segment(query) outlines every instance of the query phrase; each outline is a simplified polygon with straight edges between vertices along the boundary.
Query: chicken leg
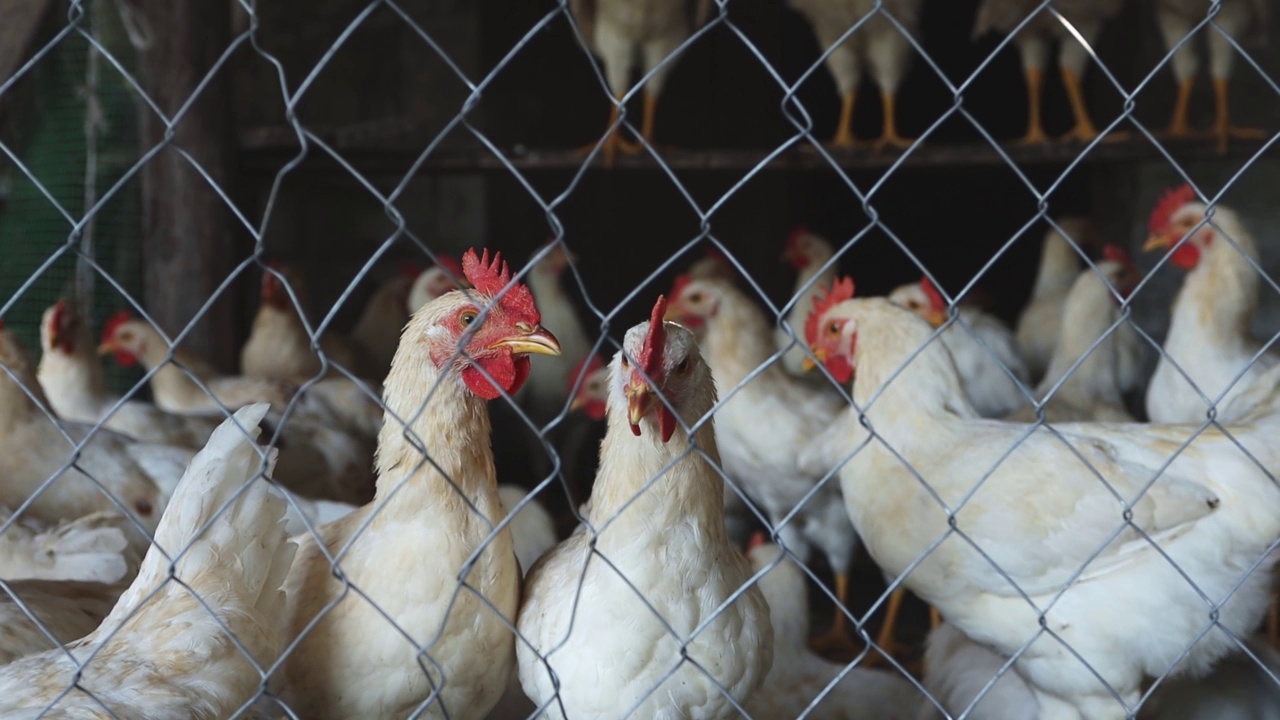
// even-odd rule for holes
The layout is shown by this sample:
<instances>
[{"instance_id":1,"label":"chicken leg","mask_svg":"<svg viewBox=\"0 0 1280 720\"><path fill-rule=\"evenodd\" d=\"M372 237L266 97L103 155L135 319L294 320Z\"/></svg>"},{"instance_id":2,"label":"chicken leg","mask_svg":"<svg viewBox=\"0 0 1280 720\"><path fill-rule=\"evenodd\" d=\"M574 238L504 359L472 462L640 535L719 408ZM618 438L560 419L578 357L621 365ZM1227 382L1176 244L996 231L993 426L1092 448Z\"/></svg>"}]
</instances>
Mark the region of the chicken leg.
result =
<instances>
[{"instance_id":1,"label":"chicken leg","mask_svg":"<svg viewBox=\"0 0 1280 720\"><path fill-rule=\"evenodd\" d=\"M576 156L584 157L591 154L599 145L602 150L604 168L612 168L618 151L628 154L638 154L642 147L637 144L631 143L624 140L621 135L623 128L618 125L622 97L618 96L615 103L611 105L610 116L604 140L589 143L575 151ZM646 94L646 116L650 111L648 107L648 97Z\"/></svg>"},{"instance_id":2,"label":"chicken leg","mask_svg":"<svg viewBox=\"0 0 1280 720\"><path fill-rule=\"evenodd\" d=\"M1217 148L1220 153L1226 153L1230 139L1266 139L1269 135L1265 130L1254 128L1244 128L1232 126L1229 121L1229 78L1213 78L1215 97L1215 120L1212 133L1217 140Z\"/></svg>"},{"instance_id":3,"label":"chicken leg","mask_svg":"<svg viewBox=\"0 0 1280 720\"><path fill-rule=\"evenodd\" d=\"M883 122L883 128L881 136L874 143L874 149L878 151L888 147L904 150L911 146L916 140L912 138L905 138L899 135L896 125L896 101L895 92L888 90L882 90Z\"/></svg>"},{"instance_id":4,"label":"chicken leg","mask_svg":"<svg viewBox=\"0 0 1280 720\"><path fill-rule=\"evenodd\" d=\"M1193 75L1178 83L1178 91L1173 116L1169 128L1161 135L1173 139L1191 139L1200 135L1191 128L1188 119L1189 107L1195 80Z\"/></svg>"},{"instance_id":5,"label":"chicken leg","mask_svg":"<svg viewBox=\"0 0 1280 720\"><path fill-rule=\"evenodd\" d=\"M836 597L837 603L831 628L821 635L811 639L810 644L813 649L822 654L832 656L843 661L850 660L862 651L862 645L854 641L848 629L847 619L845 611L848 588L848 575L844 573L835 573Z\"/></svg>"},{"instance_id":6,"label":"chicken leg","mask_svg":"<svg viewBox=\"0 0 1280 720\"><path fill-rule=\"evenodd\" d=\"M1048 143L1048 137L1043 128L1041 112L1041 101L1043 81L1043 70L1038 67L1029 67L1024 70L1024 76L1028 98L1028 125L1026 133L1017 143L1023 145L1031 145Z\"/></svg>"},{"instance_id":7,"label":"chicken leg","mask_svg":"<svg viewBox=\"0 0 1280 720\"><path fill-rule=\"evenodd\" d=\"M841 110L836 133L829 145L832 149L847 150L856 147L857 143L852 131L853 112L856 96L856 91L849 91L842 96Z\"/></svg>"}]
</instances>

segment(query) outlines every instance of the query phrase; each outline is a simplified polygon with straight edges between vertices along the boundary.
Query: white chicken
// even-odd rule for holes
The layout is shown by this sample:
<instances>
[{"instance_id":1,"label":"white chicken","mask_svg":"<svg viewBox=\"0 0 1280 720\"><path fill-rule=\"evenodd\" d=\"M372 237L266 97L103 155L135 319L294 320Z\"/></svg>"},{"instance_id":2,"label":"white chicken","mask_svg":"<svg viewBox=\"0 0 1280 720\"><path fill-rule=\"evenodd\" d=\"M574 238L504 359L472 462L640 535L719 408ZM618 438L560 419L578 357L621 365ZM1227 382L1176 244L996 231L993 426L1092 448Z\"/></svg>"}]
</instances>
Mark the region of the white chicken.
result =
<instances>
[{"instance_id":1,"label":"white chicken","mask_svg":"<svg viewBox=\"0 0 1280 720\"><path fill-rule=\"evenodd\" d=\"M302 318L309 309L309 295L303 277L292 268L273 261L263 270L260 307L254 319L249 337L241 349L240 358L241 370L247 377L302 382L320 376L341 377L341 372L332 366L338 366L351 373L360 373L364 364L346 339L328 331L319 337L320 355L313 348L315 327L309 331Z\"/></svg>"},{"instance_id":2,"label":"white chicken","mask_svg":"<svg viewBox=\"0 0 1280 720\"><path fill-rule=\"evenodd\" d=\"M106 430L57 421L45 403L30 358L15 336L0 325L0 479L0 504L29 517L48 523L77 518L101 510L118 510L135 518L145 527L154 528L165 499L156 482L168 473L181 475L183 453L189 459L191 450L144 444ZM71 452L79 445L78 455Z\"/></svg>"},{"instance_id":3,"label":"white chicken","mask_svg":"<svg viewBox=\"0 0 1280 720\"><path fill-rule=\"evenodd\" d=\"M690 331L663 320L666 299L659 297L649 321L629 329L611 365L606 437L585 523L530 570L517 625L524 642L516 644L520 678L526 694L551 718L684 718L698 720L738 717L734 705L747 702L772 665L773 639L766 603L758 587L746 585L753 575L746 560L727 538L722 513L723 480L711 464L717 456L715 430L708 415L716 401L715 385ZM698 426L692 438L684 428Z\"/></svg>"},{"instance_id":4,"label":"white chicken","mask_svg":"<svg viewBox=\"0 0 1280 720\"><path fill-rule=\"evenodd\" d=\"M799 453L831 423L845 405L840 396L791 377L776 363L766 364L776 352L770 325L764 312L731 282L719 279L692 279L684 275L675 281L668 316L695 331L723 402L715 413L716 438L724 473L762 507L786 549L802 563L808 560L811 543L822 549L835 576L837 601L844 606L848 597L848 572L857 548L857 538L846 514L840 511L840 492L833 476L814 489L827 473L804 473L799 464ZM818 640L819 646L852 651L845 613L837 610L831 632Z\"/></svg>"},{"instance_id":5,"label":"white chicken","mask_svg":"<svg viewBox=\"0 0 1280 720\"><path fill-rule=\"evenodd\" d=\"M1262 353L1262 346L1248 332L1257 301L1260 278L1257 268L1257 245L1235 211L1218 204L1210 221L1205 221L1206 208L1189 186L1185 185L1164 195L1151 214L1145 250L1171 250L1169 262L1188 272L1174 303L1165 343L1146 395L1147 412L1152 422L1203 423L1212 404L1223 409L1280 361L1276 353ZM1219 412L1218 420L1231 420Z\"/></svg>"},{"instance_id":6,"label":"white chicken","mask_svg":"<svg viewBox=\"0 0 1280 720\"><path fill-rule=\"evenodd\" d=\"M89 326L66 300L60 300L44 312L41 327L42 353L37 372L37 378L54 411L63 419L90 424L102 423L107 428L144 442L161 443L196 448L202 447L219 422L214 418L168 413L149 403L134 399L124 400L108 390L104 371L95 351Z\"/></svg>"},{"instance_id":7,"label":"white chicken","mask_svg":"<svg viewBox=\"0 0 1280 720\"><path fill-rule=\"evenodd\" d=\"M1043 402L1044 417L1051 422L1089 421L1133 421L1123 397L1126 386L1138 373L1142 361L1143 340L1129 322L1119 322L1123 311L1120 305L1141 278L1129 255L1116 246L1108 245L1103 250L1105 259L1079 273L1068 294L1062 310L1059 334L1047 372L1035 390L1035 396ZM1033 406L1025 405L1006 419L1027 422L1035 421L1037 413Z\"/></svg>"},{"instance_id":8,"label":"white chicken","mask_svg":"<svg viewBox=\"0 0 1280 720\"><path fill-rule=\"evenodd\" d=\"M1125 0L1055 0L1050 6L1041 0L982 0L972 35L976 39L992 31L1008 33L1020 28L1013 41L1020 51L1029 104L1028 129L1021 143L1045 143L1049 141L1041 122L1041 95L1049 42L1056 39L1060 44L1058 60L1061 74L1075 120L1074 128L1061 139L1090 142L1100 135L1090 118L1083 88L1084 72L1098 34L1105 22L1120 11Z\"/></svg>"},{"instance_id":9,"label":"white chicken","mask_svg":"<svg viewBox=\"0 0 1280 720\"><path fill-rule=\"evenodd\" d=\"M1177 101L1168 134L1175 138L1192 138L1198 135L1190 126L1188 117L1195 77L1200 68L1200 58L1192 32L1199 29L1207 44L1209 56L1209 74L1213 83L1215 99L1215 120L1209 134L1217 141L1219 151L1226 152L1230 139L1266 139L1271 133L1257 129L1236 127L1230 123L1229 83L1236 61L1236 45L1244 43L1249 32L1266 32L1271 8L1270 0L1227 0L1213 7L1197 0L1155 0L1154 8L1166 48L1173 54L1170 66L1178 86ZM1213 23L1201 27L1208 17Z\"/></svg>"},{"instance_id":10,"label":"white chicken","mask_svg":"<svg viewBox=\"0 0 1280 720\"><path fill-rule=\"evenodd\" d=\"M636 59L641 59L641 73L648 78L643 90L644 102L641 136L649 143L653 143L657 100L665 85L665 81L675 62L669 58L691 34L704 24L710 12L712 0L698 0L692 19L689 12L690 0L569 0L569 6L581 37L591 51L601 59L607 84L617 100L621 101L631 88L630 76ZM605 167L611 166L618 149L635 155L641 148L625 143L621 140L621 128L613 129L619 118L619 104L612 103L608 134L601 143Z\"/></svg>"},{"instance_id":11,"label":"white chicken","mask_svg":"<svg viewBox=\"0 0 1280 720\"><path fill-rule=\"evenodd\" d=\"M77 581L23 580L4 581L4 590L0 592L0 667L20 658L60 648L84 637L96 629L109 614L133 577L129 576L113 583ZM4 706L5 699L0 699L0 707ZM5 713L4 718L14 717Z\"/></svg>"},{"instance_id":12,"label":"white chicken","mask_svg":"<svg viewBox=\"0 0 1280 720\"><path fill-rule=\"evenodd\" d=\"M281 589L296 548L287 538L282 520L284 501L270 495L270 484L257 478L262 461L251 437L268 408L261 404L244 408L218 428L187 471L161 521L138 575L98 629L66 648L28 656L0 668L0 712L7 718L116 716L145 720L228 717L244 708L262 686L262 667L270 667L278 656L285 603Z\"/></svg>"},{"instance_id":13,"label":"white chicken","mask_svg":"<svg viewBox=\"0 0 1280 720\"><path fill-rule=\"evenodd\" d=\"M809 608L805 574L779 547L764 542L761 534L754 539L748 556L753 572L763 574L757 583L768 604L774 637L774 663L766 681L746 705L747 715L755 720L793 720L802 716L814 720L907 720L912 717L922 695L911 683L895 672L857 668L847 670L844 665L830 662L812 653L806 644L809 628Z\"/></svg>"},{"instance_id":14,"label":"white chicken","mask_svg":"<svg viewBox=\"0 0 1280 720\"><path fill-rule=\"evenodd\" d=\"M400 268L400 272L379 284L366 303L348 337L362 364L362 376L380 381L386 375L398 344L401 332L409 317L409 296L415 281L421 273L416 265L406 264Z\"/></svg>"},{"instance_id":15,"label":"white chicken","mask_svg":"<svg viewBox=\"0 0 1280 720\"><path fill-rule=\"evenodd\" d=\"M454 257L438 254L436 258L437 264L421 272L412 283L407 300L407 309L411 314L429 302L456 288L456 282L464 279L461 266Z\"/></svg>"},{"instance_id":16,"label":"white chicken","mask_svg":"<svg viewBox=\"0 0 1280 720\"><path fill-rule=\"evenodd\" d=\"M779 350L785 353L781 361L783 367L790 375L812 381L820 377L806 372L807 347L804 342L804 326L816 298L829 289L836 273L835 264L830 262L834 254L831 244L823 238L808 231L807 227L799 226L789 234L784 247L783 257L797 273L792 299L793 304L786 318L786 327L780 327L774 331L775 341Z\"/></svg>"},{"instance_id":17,"label":"white chicken","mask_svg":"<svg viewBox=\"0 0 1280 720\"><path fill-rule=\"evenodd\" d=\"M113 583L124 578L128 565L127 556L130 548L128 519L116 512L101 511L51 526L20 518L13 518L8 508L0 508L0 567L0 580L44 580Z\"/></svg>"},{"instance_id":18,"label":"white chicken","mask_svg":"<svg viewBox=\"0 0 1280 720\"><path fill-rule=\"evenodd\" d=\"M826 52L834 45L841 43L825 57L825 61L842 99L841 113L836 134L831 143L835 148L852 148L857 143L852 130L853 111L864 63L880 89L883 109L883 131L873 147L907 147L914 141L899 135L896 122L896 93L907 70L913 47L908 35L917 33L922 0L788 0L789 4L806 18L814 29L821 52ZM845 36L856 25L852 35Z\"/></svg>"},{"instance_id":19,"label":"white chicken","mask_svg":"<svg viewBox=\"0 0 1280 720\"><path fill-rule=\"evenodd\" d=\"M1045 373L1058 338L1063 306L1068 292L1079 274L1080 260L1073 243L1080 246L1093 244L1092 225L1083 218L1066 217L1059 220L1047 230L1043 240L1037 273L1029 300L1019 315L1015 330L1020 352L1026 363L1030 377L1038 382Z\"/></svg>"},{"instance_id":20,"label":"white chicken","mask_svg":"<svg viewBox=\"0 0 1280 720\"><path fill-rule=\"evenodd\" d=\"M956 309L957 319L943 329L939 339L953 357L965 390L976 409L983 417L1002 417L1030 402L1024 387L1029 381L1029 372L1018 350L1017 343L1011 331L997 318L973 307L958 305ZM900 286L887 297L889 301L924 318L935 328L948 322L948 303L927 276L919 282Z\"/></svg>"},{"instance_id":21,"label":"white chicken","mask_svg":"<svg viewBox=\"0 0 1280 720\"><path fill-rule=\"evenodd\" d=\"M1196 435L1196 427L1123 424L1060 424L1052 429L980 419L962 389L954 362L920 318L879 298L850 299L834 293L817 308L808 341L842 382L851 380L862 423L851 423L846 448L858 450L840 472L849 515L876 563L934 606L963 633L1007 656L1022 651L1014 667L1034 692L1041 718L1122 718L1139 701L1143 679L1169 673L1202 674L1234 647L1234 640L1215 624L1238 636L1250 633L1266 613L1274 544L1280 536L1280 493L1269 472L1280 468L1280 455L1271 441L1280 418L1228 428L1232 437L1213 427Z\"/></svg>"},{"instance_id":22,"label":"white chicken","mask_svg":"<svg viewBox=\"0 0 1280 720\"><path fill-rule=\"evenodd\" d=\"M527 286L511 284L510 271L500 258L468 251L463 260L464 273L475 289L450 292L415 312L405 330L384 390L387 414L377 453L377 492L373 502L304 538L287 586L291 605L287 626L296 643L274 680L295 714L313 719L369 717L483 718L499 699L514 663L512 624L516 614L521 576L508 529L493 530L505 513L497 490L486 401L517 391L529 372L529 354L559 353L557 340L540 326L540 316Z\"/></svg>"}]
</instances>

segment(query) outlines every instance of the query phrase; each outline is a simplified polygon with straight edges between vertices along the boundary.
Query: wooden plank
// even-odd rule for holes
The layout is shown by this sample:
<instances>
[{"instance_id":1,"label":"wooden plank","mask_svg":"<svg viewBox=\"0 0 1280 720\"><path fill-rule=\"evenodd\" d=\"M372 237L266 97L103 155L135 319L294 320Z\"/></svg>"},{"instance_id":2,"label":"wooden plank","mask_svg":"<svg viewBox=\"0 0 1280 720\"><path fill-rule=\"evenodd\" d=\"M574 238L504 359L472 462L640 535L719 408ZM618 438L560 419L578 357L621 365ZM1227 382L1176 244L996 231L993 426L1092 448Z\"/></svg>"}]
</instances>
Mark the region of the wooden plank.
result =
<instances>
[{"instance_id":1,"label":"wooden plank","mask_svg":"<svg viewBox=\"0 0 1280 720\"><path fill-rule=\"evenodd\" d=\"M239 346L235 323L235 293L227 292L202 316L200 310L230 273L239 257L233 232L233 215L210 181L234 198L231 169L234 156L234 137L229 74L225 68L211 80L176 125L173 140L142 168L143 233L142 256L146 307L167 334L177 334L200 315L186 345L215 366L227 372L236 366ZM157 29L152 46L139 52L139 78L144 89L162 111L171 117L182 107L229 44L230 14L222 2L174 2L170 0L140 0L138 6L147 25ZM143 103L139 103L143 152L164 141L167 125ZM208 181L177 149L187 151L209 177Z\"/></svg>"}]
</instances>

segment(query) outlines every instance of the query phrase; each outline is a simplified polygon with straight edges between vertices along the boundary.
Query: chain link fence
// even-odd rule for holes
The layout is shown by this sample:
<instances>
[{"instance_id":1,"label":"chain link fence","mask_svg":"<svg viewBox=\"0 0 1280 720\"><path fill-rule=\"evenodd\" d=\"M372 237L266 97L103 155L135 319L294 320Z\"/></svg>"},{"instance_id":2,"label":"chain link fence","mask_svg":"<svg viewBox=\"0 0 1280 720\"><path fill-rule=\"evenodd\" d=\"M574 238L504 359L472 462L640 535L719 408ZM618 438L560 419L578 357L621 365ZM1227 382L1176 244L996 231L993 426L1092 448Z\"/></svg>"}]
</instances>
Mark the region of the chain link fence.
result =
<instances>
[{"instance_id":1,"label":"chain link fence","mask_svg":"<svg viewBox=\"0 0 1280 720\"><path fill-rule=\"evenodd\" d=\"M1280 69L1266 0L789 0L569 0L519 4L342 0L171 5L163 0L33 0L0 9L0 246L5 252L0 338L0 705L3 717L224 718L1161 718L1280 717L1280 626L1271 572L1280 535L1276 429L1277 254L1270 236Z\"/></svg>"}]
</instances>

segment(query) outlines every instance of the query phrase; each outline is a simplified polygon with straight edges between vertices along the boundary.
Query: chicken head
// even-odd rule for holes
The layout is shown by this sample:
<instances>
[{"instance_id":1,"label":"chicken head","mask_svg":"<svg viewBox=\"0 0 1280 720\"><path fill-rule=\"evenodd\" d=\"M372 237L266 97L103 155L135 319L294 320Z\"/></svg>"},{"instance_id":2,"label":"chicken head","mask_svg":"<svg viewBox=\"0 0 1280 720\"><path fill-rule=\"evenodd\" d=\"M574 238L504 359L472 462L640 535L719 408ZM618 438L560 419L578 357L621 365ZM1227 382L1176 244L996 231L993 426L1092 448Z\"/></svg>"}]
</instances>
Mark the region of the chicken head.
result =
<instances>
[{"instance_id":1,"label":"chicken head","mask_svg":"<svg viewBox=\"0 0 1280 720\"><path fill-rule=\"evenodd\" d=\"M599 355L593 354L579 361L571 373L569 388L571 393L577 384L577 391L570 406L570 411L581 411L593 421L600 421L605 418L608 395L608 370ZM577 383L581 377L581 384Z\"/></svg>"},{"instance_id":2,"label":"chicken head","mask_svg":"<svg viewBox=\"0 0 1280 720\"><path fill-rule=\"evenodd\" d=\"M70 303L65 299L59 299L54 305L46 309L42 317L41 332L42 347L46 352L56 351L69 355L75 352L77 339L83 328L83 322Z\"/></svg>"},{"instance_id":3,"label":"chicken head","mask_svg":"<svg viewBox=\"0 0 1280 720\"><path fill-rule=\"evenodd\" d=\"M1214 238L1214 228L1205 221L1206 205L1198 200L1191 185L1184 184L1180 187L1165 192L1155 207L1149 219L1149 235L1142 248L1144 252L1174 249L1169 259L1174 265L1185 270L1194 269L1199 263L1201 252ZM1179 243L1186 236L1187 241Z\"/></svg>"},{"instance_id":4,"label":"chicken head","mask_svg":"<svg viewBox=\"0 0 1280 720\"><path fill-rule=\"evenodd\" d=\"M667 442L674 433L677 424L676 411L684 418L683 409L702 399L699 394L713 387L709 369L699 353L695 338L685 327L663 320L669 308L665 297L660 295L652 310L650 321L631 328L624 339L623 350L614 358L610 402L620 413L624 404L633 434L641 436L646 425L656 423L662 442ZM697 421L697 417L685 418L689 421Z\"/></svg>"},{"instance_id":5,"label":"chicken head","mask_svg":"<svg viewBox=\"0 0 1280 720\"><path fill-rule=\"evenodd\" d=\"M821 237L810 232L807 226L799 225L790 232L784 245L783 258L797 271L826 263L833 256L833 250L829 242Z\"/></svg>"},{"instance_id":6,"label":"chicken head","mask_svg":"<svg viewBox=\"0 0 1280 720\"><path fill-rule=\"evenodd\" d=\"M148 333L143 332L144 321L135 318L126 310L121 310L110 316L103 327L103 337L98 349L99 355L112 354L117 364L125 368L135 366L147 349Z\"/></svg>"},{"instance_id":7,"label":"chicken head","mask_svg":"<svg viewBox=\"0 0 1280 720\"><path fill-rule=\"evenodd\" d=\"M665 319L677 322L696 332L702 328L718 311L722 296L722 287L730 281L719 277L695 277L686 273L676 278L671 293L671 300L666 312Z\"/></svg>"},{"instance_id":8,"label":"chicken head","mask_svg":"<svg viewBox=\"0 0 1280 720\"><path fill-rule=\"evenodd\" d=\"M559 355L560 347L555 337L540 325L540 315L528 286L512 282L509 268L496 252L491 261L487 249L480 257L471 249L463 257L463 274L475 289L451 292L418 310L417 317L426 324L424 338L431 361L439 368L454 367L470 391L486 400L514 394L528 378L530 367L529 354Z\"/></svg>"},{"instance_id":9,"label":"chicken head","mask_svg":"<svg viewBox=\"0 0 1280 720\"><path fill-rule=\"evenodd\" d=\"M857 323L842 307L841 303L854 297L855 286L851 278L836 278L831 290L815 299L814 308L806 322L805 337L814 357L821 362L834 379L842 384L847 384L852 381L856 366L854 359L857 337ZM812 369L813 363L806 358L806 369Z\"/></svg>"},{"instance_id":10,"label":"chicken head","mask_svg":"<svg viewBox=\"0 0 1280 720\"><path fill-rule=\"evenodd\" d=\"M911 311L928 321L933 327L939 327L946 321L948 304L931 280L926 275L917 283L908 284L899 287L889 294L888 300L894 304Z\"/></svg>"}]
</instances>

